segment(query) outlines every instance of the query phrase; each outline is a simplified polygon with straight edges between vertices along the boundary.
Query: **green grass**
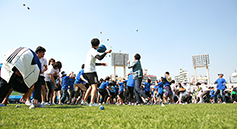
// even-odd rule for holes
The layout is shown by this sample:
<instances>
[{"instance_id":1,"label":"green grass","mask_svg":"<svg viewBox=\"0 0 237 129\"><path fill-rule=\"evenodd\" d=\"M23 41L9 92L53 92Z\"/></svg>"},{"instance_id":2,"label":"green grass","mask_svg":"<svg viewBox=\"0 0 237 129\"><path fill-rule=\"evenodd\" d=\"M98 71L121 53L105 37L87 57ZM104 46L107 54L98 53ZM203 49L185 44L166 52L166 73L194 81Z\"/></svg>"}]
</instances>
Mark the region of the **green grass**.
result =
<instances>
[{"instance_id":1,"label":"green grass","mask_svg":"<svg viewBox=\"0 0 237 129\"><path fill-rule=\"evenodd\" d=\"M13 91L11 94L12 95L23 95L21 93Z\"/></svg>"},{"instance_id":2,"label":"green grass","mask_svg":"<svg viewBox=\"0 0 237 129\"><path fill-rule=\"evenodd\" d=\"M105 105L105 110L99 110L99 107L75 106L67 105L63 105L47 106L46 108L30 109L26 105L20 104L21 108L15 108L15 104L11 104L6 107L0 107L0 128L71 128L117 128L144 128L142 129L151 128L197 128L195 129L204 128L208 129L211 128L237 128L237 104L200 104L178 105L166 105L164 108L159 105L155 105L131 106L125 105L121 106L111 105Z\"/></svg>"}]
</instances>

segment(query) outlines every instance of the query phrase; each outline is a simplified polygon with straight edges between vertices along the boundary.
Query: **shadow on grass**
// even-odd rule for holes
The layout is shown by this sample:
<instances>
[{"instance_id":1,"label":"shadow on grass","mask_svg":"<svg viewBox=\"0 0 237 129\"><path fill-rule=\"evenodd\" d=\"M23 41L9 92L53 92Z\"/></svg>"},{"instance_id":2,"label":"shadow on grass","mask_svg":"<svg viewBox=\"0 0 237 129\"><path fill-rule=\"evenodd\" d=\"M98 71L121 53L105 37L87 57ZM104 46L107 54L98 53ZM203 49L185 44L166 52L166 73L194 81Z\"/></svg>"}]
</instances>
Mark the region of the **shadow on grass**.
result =
<instances>
[{"instance_id":1,"label":"shadow on grass","mask_svg":"<svg viewBox=\"0 0 237 129\"><path fill-rule=\"evenodd\" d=\"M45 108L49 108L62 109L67 109L80 108L84 108L80 106L63 106L61 107L47 107Z\"/></svg>"}]
</instances>

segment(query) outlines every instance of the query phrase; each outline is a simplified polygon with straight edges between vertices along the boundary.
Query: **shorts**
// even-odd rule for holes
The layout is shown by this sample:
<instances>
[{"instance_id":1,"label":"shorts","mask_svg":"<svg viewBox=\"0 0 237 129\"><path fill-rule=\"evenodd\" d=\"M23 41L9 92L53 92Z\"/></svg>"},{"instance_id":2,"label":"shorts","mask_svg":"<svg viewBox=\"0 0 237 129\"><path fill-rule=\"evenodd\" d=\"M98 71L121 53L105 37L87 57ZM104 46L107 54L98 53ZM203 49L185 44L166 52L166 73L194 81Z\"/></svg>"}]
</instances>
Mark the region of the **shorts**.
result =
<instances>
[{"instance_id":1,"label":"shorts","mask_svg":"<svg viewBox=\"0 0 237 129\"><path fill-rule=\"evenodd\" d=\"M50 79L51 89L56 89L54 84Z\"/></svg>"},{"instance_id":2,"label":"shorts","mask_svg":"<svg viewBox=\"0 0 237 129\"><path fill-rule=\"evenodd\" d=\"M157 94L157 97L163 100L163 94Z\"/></svg>"},{"instance_id":3,"label":"shorts","mask_svg":"<svg viewBox=\"0 0 237 129\"><path fill-rule=\"evenodd\" d=\"M166 84L165 89L167 92L166 91L165 96L172 95L173 95L173 93L170 86L168 84L167 86Z\"/></svg>"},{"instance_id":4,"label":"shorts","mask_svg":"<svg viewBox=\"0 0 237 129\"><path fill-rule=\"evenodd\" d=\"M97 73L95 72L91 73L84 73L85 76L88 80L89 85L96 84L98 84L99 83Z\"/></svg>"},{"instance_id":5,"label":"shorts","mask_svg":"<svg viewBox=\"0 0 237 129\"><path fill-rule=\"evenodd\" d=\"M12 81L12 87L14 91L15 89L15 91L23 93L27 93L28 89L29 89L27 85L24 83L23 78L16 75L15 81Z\"/></svg>"},{"instance_id":6,"label":"shorts","mask_svg":"<svg viewBox=\"0 0 237 129\"><path fill-rule=\"evenodd\" d=\"M88 84L84 84L80 83L81 84L74 84L74 88L75 86L76 91L79 90L79 87L82 91L86 91L88 88Z\"/></svg>"},{"instance_id":7,"label":"shorts","mask_svg":"<svg viewBox=\"0 0 237 129\"><path fill-rule=\"evenodd\" d=\"M40 76L40 79L41 85L46 85L45 82L45 77L44 76Z\"/></svg>"},{"instance_id":8,"label":"shorts","mask_svg":"<svg viewBox=\"0 0 237 129\"><path fill-rule=\"evenodd\" d=\"M123 98L123 92L121 91L120 90L118 94L120 98Z\"/></svg>"},{"instance_id":9,"label":"shorts","mask_svg":"<svg viewBox=\"0 0 237 129\"><path fill-rule=\"evenodd\" d=\"M57 85L57 88L55 88L55 91L60 91L61 89L61 85Z\"/></svg>"}]
</instances>

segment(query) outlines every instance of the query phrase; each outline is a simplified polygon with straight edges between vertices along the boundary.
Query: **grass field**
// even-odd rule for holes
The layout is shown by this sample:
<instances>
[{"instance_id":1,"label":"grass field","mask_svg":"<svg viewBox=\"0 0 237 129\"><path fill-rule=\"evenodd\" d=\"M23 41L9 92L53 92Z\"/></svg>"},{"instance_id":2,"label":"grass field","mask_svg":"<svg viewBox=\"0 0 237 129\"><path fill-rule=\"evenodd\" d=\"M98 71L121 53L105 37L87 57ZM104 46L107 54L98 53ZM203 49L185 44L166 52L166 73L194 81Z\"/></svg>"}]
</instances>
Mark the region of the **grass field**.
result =
<instances>
[{"instance_id":1,"label":"grass field","mask_svg":"<svg viewBox=\"0 0 237 129\"><path fill-rule=\"evenodd\" d=\"M21 108L15 108L16 104L10 104L6 107L0 107L0 128L104 128L135 128L195 128L197 129L202 128L233 128L237 129L237 104L200 104L178 105L166 105L164 108L159 105L146 105L134 106L122 105L118 106L114 105L105 105L105 110L99 110L99 107L78 106L64 105L46 106L46 108L30 109L26 106L20 103Z\"/></svg>"}]
</instances>

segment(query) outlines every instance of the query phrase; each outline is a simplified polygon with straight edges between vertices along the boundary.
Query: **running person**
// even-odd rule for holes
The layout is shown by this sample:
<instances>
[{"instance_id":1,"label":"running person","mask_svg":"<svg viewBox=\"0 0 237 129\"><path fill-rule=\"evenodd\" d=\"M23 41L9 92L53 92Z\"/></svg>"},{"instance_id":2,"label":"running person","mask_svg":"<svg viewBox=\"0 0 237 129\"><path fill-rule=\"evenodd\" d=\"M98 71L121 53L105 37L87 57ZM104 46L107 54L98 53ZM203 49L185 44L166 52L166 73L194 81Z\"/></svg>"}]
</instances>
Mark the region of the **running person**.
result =
<instances>
[{"instance_id":1,"label":"running person","mask_svg":"<svg viewBox=\"0 0 237 129\"><path fill-rule=\"evenodd\" d=\"M91 101L89 106L98 106L100 105L94 104L94 102L97 92L97 88L98 78L96 70L96 66L107 66L107 64L105 63L95 63L96 59L101 60L105 57L107 53L111 53L112 51L111 49L101 55L100 54L97 50L99 46L100 42L99 39L95 38L91 40L91 44L92 48L88 51L86 58L85 64L85 68L84 70L85 76L88 80L89 85L90 85L87 91L85 96L84 101L82 99L82 104L86 104L85 101L87 101L88 98L91 93Z\"/></svg>"}]
</instances>

